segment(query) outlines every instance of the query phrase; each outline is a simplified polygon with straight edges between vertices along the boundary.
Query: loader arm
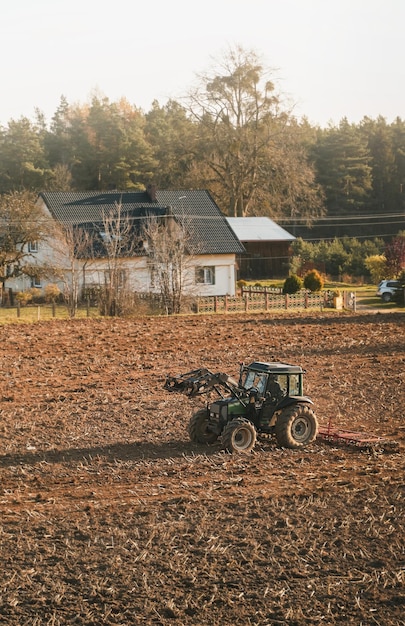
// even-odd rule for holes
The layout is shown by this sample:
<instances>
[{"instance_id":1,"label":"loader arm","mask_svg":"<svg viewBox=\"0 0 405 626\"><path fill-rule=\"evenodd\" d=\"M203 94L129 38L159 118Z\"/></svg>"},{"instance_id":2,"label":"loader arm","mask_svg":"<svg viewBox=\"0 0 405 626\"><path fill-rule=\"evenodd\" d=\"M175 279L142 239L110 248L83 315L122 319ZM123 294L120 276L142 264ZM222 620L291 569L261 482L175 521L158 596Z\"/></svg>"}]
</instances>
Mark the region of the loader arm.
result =
<instances>
[{"instance_id":1,"label":"loader arm","mask_svg":"<svg viewBox=\"0 0 405 626\"><path fill-rule=\"evenodd\" d=\"M176 376L167 376L164 388L168 391L182 393L190 397L194 397L214 390L222 397L224 397L221 389L238 397L243 393L243 390L236 381L224 373L214 373L205 368L201 368Z\"/></svg>"}]
</instances>

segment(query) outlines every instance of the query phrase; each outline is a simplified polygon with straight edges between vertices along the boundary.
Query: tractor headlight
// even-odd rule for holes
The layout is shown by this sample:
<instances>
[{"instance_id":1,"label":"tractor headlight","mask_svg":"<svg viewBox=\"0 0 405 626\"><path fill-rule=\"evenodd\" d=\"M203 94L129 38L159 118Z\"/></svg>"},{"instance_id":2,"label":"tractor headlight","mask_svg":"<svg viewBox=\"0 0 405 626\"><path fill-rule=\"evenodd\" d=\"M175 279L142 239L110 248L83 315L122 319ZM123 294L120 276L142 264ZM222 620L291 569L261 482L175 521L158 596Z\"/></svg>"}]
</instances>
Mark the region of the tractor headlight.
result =
<instances>
[{"instance_id":1,"label":"tractor headlight","mask_svg":"<svg viewBox=\"0 0 405 626\"><path fill-rule=\"evenodd\" d=\"M227 419L228 412L228 408L226 404L221 404L214 402L210 407L210 417L212 417L218 419L220 418L226 421Z\"/></svg>"}]
</instances>

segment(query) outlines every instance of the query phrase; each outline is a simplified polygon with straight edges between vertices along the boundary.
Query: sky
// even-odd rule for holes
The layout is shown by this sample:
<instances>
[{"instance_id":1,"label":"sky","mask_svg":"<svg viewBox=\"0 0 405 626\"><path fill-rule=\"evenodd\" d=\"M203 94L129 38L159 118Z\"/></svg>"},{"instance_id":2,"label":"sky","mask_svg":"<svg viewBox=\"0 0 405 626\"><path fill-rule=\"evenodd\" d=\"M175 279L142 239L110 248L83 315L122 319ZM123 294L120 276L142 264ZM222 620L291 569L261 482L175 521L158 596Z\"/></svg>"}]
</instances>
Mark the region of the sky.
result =
<instances>
[{"instance_id":1,"label":"sky","mask_svg":"<svg viewBox=\"0 0 405 626\"><path fill-rule=\"evenodd\" d=\"M405 59L403 35L405 20L405 0L206 0L198 2L190 0L65 0L2 0L3 7L0 29L0 126L6 126L11 119L17 120L24 116L34 120L36 108L40 110L49 123L63 95L70 104L86 104L95 94L105 96L112 102L124 97L133 105L147 112L155 99L163 106L169 98L180 99L196 84L198 75L208 71L234 46L259 54L264 67L272 71L276 86L299 119L305 116L314 125L338 124L344 117L356 124L365 116L375 119L381 114L389 123L399 116L405 118Z\"/></svg>"}]
</instances>

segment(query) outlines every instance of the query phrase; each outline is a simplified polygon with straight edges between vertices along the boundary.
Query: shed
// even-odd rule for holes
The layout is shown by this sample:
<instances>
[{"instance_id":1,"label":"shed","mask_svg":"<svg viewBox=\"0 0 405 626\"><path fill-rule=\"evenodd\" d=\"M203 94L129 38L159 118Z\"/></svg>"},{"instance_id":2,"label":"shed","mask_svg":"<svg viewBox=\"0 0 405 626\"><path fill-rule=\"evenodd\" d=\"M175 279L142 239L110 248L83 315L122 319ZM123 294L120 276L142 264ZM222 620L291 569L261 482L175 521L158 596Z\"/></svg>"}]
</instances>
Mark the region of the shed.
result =
<instances>
[{"instance_id":1,"label":"shed","mask_svg":"<svg viewBox=\"0 0 405 626\"><path fill-rule=\"evenodd\" d=\"M291 254L291 244L296 238L268 217L227 217L227 221L239 240L244 246L246 253L237 255L238 271L238 278L247 280L277 278L283 278L288 275L289 261Z\"/></svg>"}]
</instances>

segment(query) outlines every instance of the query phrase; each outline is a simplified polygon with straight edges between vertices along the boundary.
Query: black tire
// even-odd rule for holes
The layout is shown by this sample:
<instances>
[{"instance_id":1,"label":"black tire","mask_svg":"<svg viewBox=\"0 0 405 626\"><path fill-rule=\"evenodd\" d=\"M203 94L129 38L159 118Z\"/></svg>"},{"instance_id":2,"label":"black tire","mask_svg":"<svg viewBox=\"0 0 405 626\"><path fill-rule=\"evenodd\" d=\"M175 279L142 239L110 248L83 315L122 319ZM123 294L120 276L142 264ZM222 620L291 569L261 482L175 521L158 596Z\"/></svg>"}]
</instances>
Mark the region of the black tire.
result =
<instances>
[{"instance_id":1,"label":"black tire","mask_svg":"<svg viewBox=\"0 0 405 626\"><path fill-rule=\"evenodd\" d=\"M208 428L209 424L209 417L207 409L202 409L193 414L189 422L188 429L189 436L192 441L196 443L207 444L213 444L217 440L218 436L215 432L213 432Z\"/></svg>"},{"instance_id":2,"label":"black tire","mask_svg":"<svg viewBox=\"0 0 405 626\"><path fill-rule=\"evenodd\" d=\"M275 427L275 433L277 442L281 447L293 449L302 447L308 445L316 439L318 431L318 423L314 412L307 404L295 404L288 407L279 415Z\"/></svg>"},{"instance_id":3,"label":"black tire","mask_svg":"<svg viewBox=\"0 0 405 626\"><path fill-rule=\"evenodd\" d=\"M224 449L232 453L249 453L254 447L256 442L257 434L255 426L248 420L244 418L238 417L227 423L222 431L221 442Z\"/></svg>"},{"instance_id":4,"label":"black tire","mask_svg":"<svg viewBox=\"0 0 405 626\"><path fill-rule=\"evenodd\" d=\"M391 301L392 297L392 295L388 292L384 292L381 297L382 297L383 302L387 303Z\"/></svg>"}]
</instances>

